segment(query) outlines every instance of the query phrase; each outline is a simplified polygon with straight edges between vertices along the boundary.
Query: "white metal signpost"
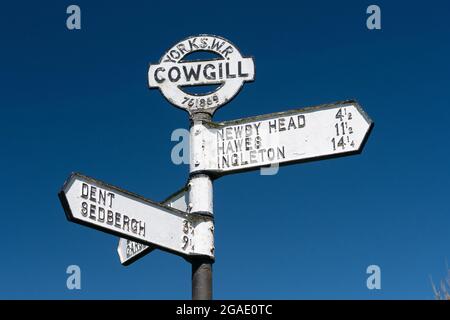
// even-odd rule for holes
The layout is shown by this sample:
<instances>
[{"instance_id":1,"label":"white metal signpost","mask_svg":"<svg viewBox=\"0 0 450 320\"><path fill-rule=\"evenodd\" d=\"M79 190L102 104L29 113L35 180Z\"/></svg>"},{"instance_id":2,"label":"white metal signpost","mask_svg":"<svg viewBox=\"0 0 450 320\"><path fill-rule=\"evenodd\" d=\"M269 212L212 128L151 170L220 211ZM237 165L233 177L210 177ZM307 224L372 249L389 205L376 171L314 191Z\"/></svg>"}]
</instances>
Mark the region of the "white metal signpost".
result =
<instances>
[{"instance_id":1,"label":"white metal signpost","mask_svg":"<svg viewBox=\"0 0 450 320\"><path fill-rule=\"evenodd\" d=\"M229 41L221 37L208 35L199 35L182 40L169 49L161 58L159 63L150 65L148 73L149 88L159 88L166 99L177 107L188 111L191 115L197 112L206 112L212 115L216 109L230 101L240 90L244 82L254 80L255 73L253 59L243 57L237 48ZM200 95L186 92L182 87L214 84L221 85L220 89ZM214 59L202 61L183 61L186 56L193 53L206 51L219 57Z\"/></svg>"},{"instance_id":2,"label":"white metal signpost","mask_svg":"<svg viewBox=\"0 0 450 320\"><path fill-rule=\"evenodd\" d=\"M204 255L213 258L213 238L211 232L204 233L202 229L209 230L212 226L212 219L206 216L191 214L157 203L116 187L74 172L69 178L64 185L59 195L68 219L75 222L92 227L105 232L117 235L184 256L195 255ZM197 232L200 236L192 237Z\"/></svg>"},{"instance_id":3,"label":"white metal signpost","mask_svg":"<svg viewBox=\"0 0 450 320\"><path fill-rule=\"evenodd\" d=\"M200 138L201 142L193 145L193 159L191 159L191 172L208 172L220 175L259 168L263 166L277 164L281 165L311 160L347 155L360 152L372 126L372 122L367 116L356 101L345 101L337 103L264 115L248 118L218 123L206 122L196 124L192 127Z\"/></svg>"},{"instance_id":4,"label":"white metal signpost","mask_svg":"<svg viewBox=\"0 0 450 320\"><path fill-rule=\"evenodd\" d=\"M255 75L253 58L243 57L237 47L224 38L210 35L198 35L178 42L165 53L157 64L151 64L148 71L149 88L157 88L174 106L188 111L191 123L190 136L190 172L188 185L161 203L155 202L80 174L72 174L63 186L59 196L67 217L71 221L120 236L118 251L121 263L127 265L157 248L177 254L192 262L192 299L212 299L212 264L214 260L214 236L212 180L224 175L255 169L271 165L283 165L360 153L374 124L357 102L352 100L217 123L211 122L214 112L229 101L238 93L245 82L253 81ZM186 61L187 56L196 52L208 52L217 58L209 60ZM215 89L206 93L194 94L187 91L186 87L216 85Z\"/></svg>"}]
</instances>

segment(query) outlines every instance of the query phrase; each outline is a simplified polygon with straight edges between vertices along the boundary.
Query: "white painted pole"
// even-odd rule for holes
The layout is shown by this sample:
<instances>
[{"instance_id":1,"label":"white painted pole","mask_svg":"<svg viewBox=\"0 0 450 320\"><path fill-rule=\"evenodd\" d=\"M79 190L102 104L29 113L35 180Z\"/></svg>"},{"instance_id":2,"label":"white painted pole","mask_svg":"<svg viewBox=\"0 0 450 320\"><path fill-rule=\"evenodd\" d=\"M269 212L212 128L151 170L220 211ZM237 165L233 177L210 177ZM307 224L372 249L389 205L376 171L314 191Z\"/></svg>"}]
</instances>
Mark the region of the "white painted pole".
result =
<instances>
[{"instance_id":1,"label":"white painted pole","mask_svg":"<svg viewBox=\"0 0 450 320\"><path fill-rule=\"evenodd\" d=\"M211 177L204 173L191 173L189 181L189 212L213 217L213 190ZM212 300L212 265L214 261L210 258L205 256L191 257L192 271L192 300ZM202 136L203 121L211 121L211 115L204 113L194 113L191 119L190 144L190 172L193 172L195 167L199 165L204 158L205 145ZM202 245L208 245L212 255L214 252L214 225L212 221L204 222L202 228L196 229L196 239L202 239Z\"/></svg>"}]
</instances>

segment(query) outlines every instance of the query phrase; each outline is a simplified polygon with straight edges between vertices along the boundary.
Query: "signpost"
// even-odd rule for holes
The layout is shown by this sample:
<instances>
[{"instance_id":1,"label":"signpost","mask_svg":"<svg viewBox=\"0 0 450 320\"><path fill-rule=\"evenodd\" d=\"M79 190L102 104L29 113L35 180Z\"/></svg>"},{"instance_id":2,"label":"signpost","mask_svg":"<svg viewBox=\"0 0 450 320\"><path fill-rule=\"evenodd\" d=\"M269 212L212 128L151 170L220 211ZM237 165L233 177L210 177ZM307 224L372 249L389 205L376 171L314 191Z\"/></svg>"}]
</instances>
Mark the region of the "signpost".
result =
<instances>
[{"instance_id":1,"label":"signpost","mask_svg":"<svg viewBox=\"0 0 450 320\"><path fill-rule=\"evenodd\" d=\"M153 246L148 246L139 242L134 241L126 238L120 238L118 246L118 253L120 261L122 265L126 266L149 253L156 248ZM186 212L188 211L188 188L186 185L184 188L173 194L161 203L162 204L181 211Z\"/></svg>"},{"instance_id":2,"label":"signpost","mask_svg":"<svg viewBox=\"0 0 450 320\"><path fill-rule=\"evenodd\" d=\"M214 236L212 180L224 175L251 170L275 164L283 165L360 153L374 124L357 102L352 100L217 123L212 122L213 113L237 95L245 82L253 81L255 76L253 59L242 55L236 46L226 39L210 35L199 35L182 40L170 48L156 64L150 64L148 72L148 83L150 88L157 88L171 104L188 112L190 119L190 171L188 185L161 203L156 202L80 174L72 174L63 186L59 196L67 217L71 221L120 236L118 251L121 263L127 265L157 248L178 254L192 263L192 299L212 299L212 265L214 261ZM208 52L217 58L209 60L185 60L197 52ZM188 87L216 85L216 88L201 94L188 92Z\"/></svg>"},{"instance_id":3,"label":"signpost","mask_svg":"<svg viewBox=\"0 0 450 320\"><path fill-rule=\"evenodd\" d=\"M373 124L356 101L346 101L336 103L301 109L293 110L219 123L206 122L193 126L202 143L194 144L193 157L190 162L192 172L208 172L217 175L221 175L256 169L268 165L279 164L281 165L360 153Z\"/></svg>"},{"instance_id":4,"label":"signpost","mask_svg":"<svg viewBox=\"0 0 450 320\"><path fill-rule=\"evenodd\" d=\"M166 99L177 107L186 110L192 115L198 112L205 112L212 115L216 109L230 101L240 90L244 82L253 81L255 73L253 59L243 57L238 49L229 41L221 37L209 35L201 35L188 38L179 42L169 49L161 58L158 64L150 65L148 73L149 88L159 88ZM182 88L199 85L220 85L219 89L203 94L192 94ZM208 60L184 61L185 57L196 52L208 52L220 58Z\"/></svg>"},{"instance_id":5,"label":"signpost","mask_svg":"<svg viewBox=\"0 0 450 320\"><path fill-rule=\"evenodd\" d=\"M209 229L212 225L211 217L190 214L152 201L132 193L74 172L69 178L64 185L59 195L68 220L148 245L184 256L197 255L204 255L213 259L213 238L211 233L202 233L204 228ZM193 236L196 232L201 236Z\"/></svg>"}]
</instances>

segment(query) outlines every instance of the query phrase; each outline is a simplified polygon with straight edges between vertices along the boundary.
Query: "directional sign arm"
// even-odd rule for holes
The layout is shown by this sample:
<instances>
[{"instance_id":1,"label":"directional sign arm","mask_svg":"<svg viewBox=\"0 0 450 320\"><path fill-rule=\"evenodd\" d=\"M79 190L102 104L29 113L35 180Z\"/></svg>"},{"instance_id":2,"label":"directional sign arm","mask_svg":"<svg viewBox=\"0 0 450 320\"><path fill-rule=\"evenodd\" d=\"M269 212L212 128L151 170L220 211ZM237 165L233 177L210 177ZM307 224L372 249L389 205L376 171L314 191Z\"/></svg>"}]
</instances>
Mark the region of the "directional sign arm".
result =
<instances>
[{"instance_id":1,"label":"directional sign arm","mask_svg":"<svg viewBox=\"0 0 450 320\"><path fill-rule=\"evenodd\" d=\"M148 254L158 247L151 245L147 245L131 240L124 238L120 238L117 250L121 264L127 266Z\"/></svg>"},{"instance_id":2,"label":"directional sign arm","mask_svg":"<svg viewBox=\"0 0 450 320\"><path fill-rule=\"evenodd\" d=\"M195 255L203 255L213 258L213 235L207 239L195 237L195 231L213 226L212 218L208 217L189 215L185 212L154 202L132 193L74 172L68 179L60 192L59 197L69 220L87 226L150 246L156 246L161 249L184 256Z\"/></svg>"},{"instance_id":3,"label":"directional sign arm","mask_svg":"<svg viewBox=\"0 0 450 320\"><path fill-rule=\"evenodd\" d=\"M352 100L270 114L220 123L206 122L195 124L192 128L194 132L191 137L202 141L193 145L200 146L192 152L191 167L192 172L205 172L218 176L236 172L248 171L275 164L284 165L356 154L361 152L374 124L356 101Z\"/></svg>"}]
</instances>

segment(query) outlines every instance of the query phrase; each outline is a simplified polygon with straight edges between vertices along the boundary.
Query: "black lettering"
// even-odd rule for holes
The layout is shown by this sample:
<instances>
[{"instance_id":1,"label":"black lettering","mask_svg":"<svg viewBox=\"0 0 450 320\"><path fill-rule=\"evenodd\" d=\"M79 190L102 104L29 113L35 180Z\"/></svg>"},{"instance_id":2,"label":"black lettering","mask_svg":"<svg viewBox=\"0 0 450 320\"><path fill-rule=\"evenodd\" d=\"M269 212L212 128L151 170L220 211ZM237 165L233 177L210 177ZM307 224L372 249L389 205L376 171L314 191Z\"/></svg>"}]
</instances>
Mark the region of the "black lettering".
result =
<instances>
[{"instance_id":1,"label":"black lettering","mask_svg":"<svg viewBox=\"0 0 450 320\"><path fill-rule=\"evenodd\" d=\"M158 76L159 71L160 72L164 72L165 70L166 69L162 67L158 67L155 71L154 76L155 81L158 83L162 83L166 80L165 79Z\"/></svg>"},{"instance_id":2,"label":"black lettering","mask_svg":"<svg viewBox=\"0 0 450 320\"><path fill-rule=\"evenodd\" d=\"M269 133L272 133L272 128L274 131L275 132L277 131L276 120L273 120L273 123L270 119L269 121Z\"/></svg>"},{"instance_id":3,"label":"black lettering","mask_svg":"<svg viewBox=\"0 0 450 320\"><path fill-rule=\"evenodd\" d=\"M180 79L181 75L181 73L177 66L173 66L175 67L170 68L168 72L168 77L171 82L176 82ZM176 71L176 75L175 77L172 75L173 71Z\"/></svg>"},{"instance_id":4,"label":"black lettering","mask_svg":"<svg viewBox=\"0 0 450 320\"><path fill-rule=\"evenodd\" d=\"M226 66L226 78L229 79L236 78L236 75L235 74L231 74L230 71L230 67L228 61L225 66Z\"/></svg>"},{"instance_id":5,"label":"black lettering","mask_svg":"<svg viewBox=\"0 0 450 320\"><path fill-rule=\"evenodd\" d=\"M95 213L96 209L96 205L92 204L90 206L90 211L89 218L93 220L96 220Z\"/></svg>"},{"instance_id":6,"label":"black lettering","mask_svg":"<svg viewBox=\"0 0 450 320\"><path fill-rule=\"evenodd\" d=\"M185 52L187 53L189 51L187 51L184 44L182 43L181 43L177 45L177 49L179 50L182 55L184 51Z\"/></svg>"},{"instance_id":7,"label":"black lettering","mask_svg":"<svg viewBox=\"0 0 450 320\"><path fill-rule=\"evenodd\" d=\"M242 148L243 140L241 139L237 140L234 140L235 146L236 151L242 151ZM248 137L247 139L249 139Z\"/></svg>"},{"instance_id":8,"label":"black lettering","mask_svg":"<svg viewBox=\"0 0 450 320\"><path fill-rule=\"evenodd\" d=\"M175 60L179 59L181 55L177 50L174 49L169 52L169 53L173 60L174 58Z\"/></svg>"},{"instance_id":9,"label":"black lettering","mask_svg":"<svg viewBox=\"0 0 450 320\"><path fill-rule=\"evenodd\" d=\"M112 201L115 197L115 195L113 193L109 192L108 195L110 199L109 207L112 208Z\"/></svg>"},{"instance_id":10,"label":"black lettering","mask_svg":"<svg viewBox=\"0 0 450 320\"><path fill-rule=\"evenodd\" d=\"M81 197L85 198L86 200L88 197L89 191L89 187L86 183L82 183L82 188Z\"/></svg>"},{"instance_id":11,"label":"black lettering","mask_svg":"<svg viewBox=\"0 0 450 320\"><path fill-rule=\"evenodd\" d=\"M137 232L137 221L134 219L132 219L131 222L131 226L132 232L136 234Z\"/></svg>"},{"instance_id":12,"label":"black lettering","mask_svg":"<svg viewBox=\"0 0 450 320\"><path fill-rule=\"evenodd\" d=\"M204 77L209 80L215 80L216 78L216 73L217 72L213 71L208 74L207 71L209 69L215 70L215 66L212 64L207 64L204 68L203 73Z\"/></svg>"},{"instance_id":13,"label":"black lettering","mask_svg":"<svg viewBox=\"0 0 450 320\"><path fill-rule=\"evenodd\" d=\"M114 226L120 229L121 227L120 223L121 219L121 214L118 212L116 212L115 215L115 222Z\"/></svg>"},{"instance_id":14,"label":"black lettering","mask_svg":"<svg viewBox=\"0 0 450 320\"><path fill-rule=\"evenodd\" d=\"M257 151L253 150L252 151L251 150L249 154L250 156L250 163L252 164L257 163L256 152Z\"/></svg>"},{"instance_id":15,"label":"black lettering","mask_svg":"<svg viewBox=\"0 0 450 320\"><path fill-rule=\"evenodd\" d=\"M112 225L113 225L114 215L112 211L110 210L108 210L107 213L107 224Z\"/></svg>"},{"instance_id":16,"label":"black lettering","mask_svg":"<svg viewBox=\"0 0 450 320\"><path fill-rule=\"evenodd\" d=\"M258 150L258 151L261 157L261 160L259 161L263 162L264 160L264 154L266 151L266 149L262 149Z\"/></svg>"},{"instance_id":17,"label":"black lettering","mask_svg":"<svg viewBox=\"0 0 450 320\"><path fill-rule=\"evenodd\" d=\"M242 137L243 128L242 126L238 126L234 128L235 135L236 139L238 139Z\"/></svg>"},{"instance_id":18,"label":"black lettering","mask_svg":"<svg viewBox=\"0 0 450 320\"><path fill-rule=\"evenodd\" d=\"M285 157L285 148L283 145L282 148L278 147L277 148L277 158L280 159L284 159Z\"/></svg>"},{"instance_id":19,"label":"black lettering","mask_svg":"<svg viewBox=\"0 0 450 320\"><path fill-rule=\"evenodd\" d=\"M251 143L251 138L247 137L246 139L245 137L245 150L247 151L252 150Z\"/></svg>"},{"instance_id":20,"label":"black lettering","mask_svg":"<svg viewBox=\"0 0 450 320\"><path fill-rule=\"evenodd\" d=\"M197 44L195 43L197 39L198 38L194 38L189 40L188 41L190 47L190 51L194 51L192 50L197 49L199 48Z\"/></svg>"},{"instance_id":21,"label":"black lettering","mask_svg":"<svg viewBox=\"0 0 450 320\"><path fill-rule=\"evenodd\" d=\"M95 197L97 188L93 186L91 186L90 193L90 199L88 199L94 202L96 202L96 198Z\"/></svg>"},{"instance_id":22,"label":"black lettering","mask_svg":"<svg viewBox=\"0 0 450 320\"><path fill-rule=\"evenodd\" d=\"M83 217L86 217L88 213L88 206L87 202L82 202L82 204L81 213Z\"/></svg>"},{"instance_id":23,"label":"black lettering","mask_svg":"<svg viewBox=\"0 0 450 320\"><path fill-rule=\"evenodd\" d=\"M225 151L225 153L230 153L234 152L233 145L231 141L228 141L227 143L227 147Z\"/></svg>"},{"instance_id":24,"label":"black lettering","mask_svg":"<svg viewBox=\"0 0 450 320\"><path fill-rule=\"evenodd\" d=\"M247 77L250 75L247 73L243 73L242 70L242 63L240 60L238 63L238 77Z\"/></svg>"},{"instance_id":25,"label":"black lettering","mask_svg":"<svg viewBox=\"0 0 450 320\"><path fill-rule=\"evenodd\" d=\"M232 153L231 160L232 166L237 166L239 165L238 156L235 152L233 155Z\"/></svg>"},{"instance_id":26,"label":"black lettering","mask_svg":"<svg viewBox=\"0 0 450 320\"><path fill-rule=\"evenodd\" d=\"M145 236L145 222L144 224L141 220L139 223L139 235Z\"/></svg>"},{"instance_id":27,"label":"black lettering","mask_svg":"<svg viewBox=\"0 0 450 320\"><path fill-rule=\"evenodd\" d=\"M245 136L248 137L252 135L252 126L250 125L245 125Z\"/></svg>"},{"instance_id":28,"label":"black lettering","mask_svg":"<svg viewBox=\"0 0 450 320\"><path fill-rule=\"evenodd\" d=\"M254 126L256 130L256 135L259 135L259 128L261 124L261 122L257 122L259 123L255 123Z\"/></svg>"},{"instance_id":29,"label":"black lettering","mask_svg":"<svg viewBox=\"0 0 450 320\"><path fill-rule=\"evenodd\" d=\"M223 77L223 70L222 63L220 63L219 66L219 79L222 79Z\"/></svg>"},{"instance_id":30,"label":"black lettering","mask_svg":"<svg viewBox=\"0 0 450 320\"><path fill-rule=\"evenodd\" d=\"M224 136L223 129L219 130L217 130L217 138L223 140L224 138Z\"/></svg>"},{"instance_id":31,"label":"black lettering","mask_svg":"<svg viewBox=\"0 0 450 320\"><path fill-rule=\"evenodd\" d=\"M269 160L272 161L274 159L275 155L274 149L273 148L269 148L267 151L267 155Z\"/></svg>"},{"instance_id":32,"label":"black lettering","mask_svg":"<svg viewBox=\"0 0 450 320\"><path fill-rule=\"evenodd\" d=\"M281 118L277 121L280 121L278 122L279 126L279 131L282 132L280 131L284 131L286 130L285 123L285 118Z\"/></svg>"},{"instance_id":33,"label":"black lettering","mask_svg":"<svg viewBox=\"0 0 450 320\"><path fill-rule=\"evenodd\" d=\"M188 71L186 67L187 66L183 66L184 73L187 81L190 81L192 77L193 78L197 81L199 80L201 65L199 64L198 63L197 68L196 72L193 66L190 67L189 73Z\"/></svg>"},{"instance_id":34,"label":"black lettering","mask_svg":"<svg viewBox=\"0 0 450 320\"><path fill-rule=\"evenodd\" d=\"M218 142L217 147L219 153L223 153L224 151L224 143L222 139L222 142Z\"/></svg>"},{"instance_id":35,"label":"black lettering","mask_svg":"<svg viewBox=\"0 0 450 320\"><path fill-rule=\"evenodd\" d=\"M98 203L104 205L105 207L106 203L106 191L101 189L99 189L99 198Z\"/></svg>"},{"instance_id":36,"label":"black lettering","mask_svg":"<svg viewBox=\"0 0 450 320\"><path fill-rule=\"evenodd\" d=\"M204 38L204 37L200 39L200 48L202 49L206 48L208 44L207 43L208 38Z\"/></svg>"},{"instance_id":37,"label":"black lettering","mask_svg":"<svg viewBox=\"0 0 450 320\"><path fill-rule=\"evenodd\" d=\"M222 51L222 53L226 59L229 56L227 55L233 52L233 48L232 46L228 46L227 48Z\"/></svg>"},{"instance_id":38,"label":"black lettering","mask_svg":"<svg viewBox=\"0 0 450 320\"><path fill-rule=\"evenodd\" d=\"M225 168L225 164L227 169L228 168L230 167L229 161L229 157L227 155L223 155L225 156L222 156L222 168Z\"/></svg>"},{"instance_id":39,"label":"black lettering","mask_svg":"<svg viewBox=\"0 0 450 320\"><path fill-rule=\"evenodd\" d=\"M262 138L259 136L258 135L255 139L255 149L259 149L261 147L262 141L261 142Z\"/></svg>"},{"instance_id":40,"label":"black lettering","mask_svg":"<svg viewBox=\"0 0 450 320\"><path fill-rule=\"evenodd\" d=\"M129 232L129 217L126 215L124 215L123 218L123 229L124 231L126 227L128 232Z\"/></svg>"},{"instance_id":41,"label":"black lettering","mask_svg":"<svg viewBox=\"0 0 450 320\"><path fill-rule=\"evenodd\" d=\"M290 118L287 130L289 130L291 129L292 126L294 130L295 129L297 128L295 124L294 118L292 117L290 117Z\"/></svg>"},{"instance_id":42,"label":"black lettering","mask_svg":"<svg viewBox=\"0 0 450 320\"><path fill-rule=\"evenodd\" d=\"M218 39L214 38L212 43L211 46L211 50L216 50L214 51L220 52L221 47L223 46L225 42L223 40L220 44L220 41Z\"/></svg>"},{"instance_id":43,"label":"black lettering","mask_svg":"<svg viewBox=\"0 0 450 320\"><path fill-rule=\"evenodd\" d=\"M228 140L233 139L232 132L233 129L230 127L228 127L224 130L226 130L226 139Z\"/></svg>"},{"instance_id":44,"label":"black lettering","mask_svg":"<svg viewBox=\"0 0 450 320\"><path fill-rule=\"evenodd\" d=\"M299 115L298 118L298 128L302 128L305 127L305 116L303 115Z\"/></svg>"},{"instance_id":45,"label":"black lettering","mask_svg":"<svg viewBox=\"0 0 450 320\"><path fill-rule=\"evenodd\" d=\"M105 220L105 209L101 207L99 207L98 212L98 221L100 222L104 222Z\"/></svg>"}]
</instances>

